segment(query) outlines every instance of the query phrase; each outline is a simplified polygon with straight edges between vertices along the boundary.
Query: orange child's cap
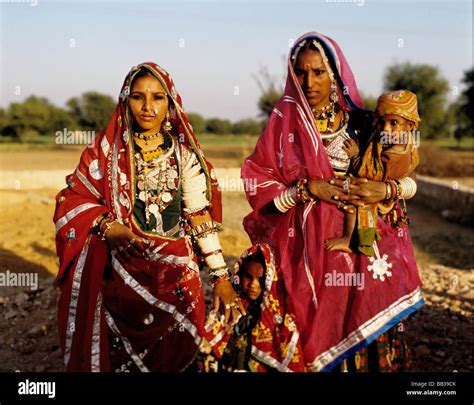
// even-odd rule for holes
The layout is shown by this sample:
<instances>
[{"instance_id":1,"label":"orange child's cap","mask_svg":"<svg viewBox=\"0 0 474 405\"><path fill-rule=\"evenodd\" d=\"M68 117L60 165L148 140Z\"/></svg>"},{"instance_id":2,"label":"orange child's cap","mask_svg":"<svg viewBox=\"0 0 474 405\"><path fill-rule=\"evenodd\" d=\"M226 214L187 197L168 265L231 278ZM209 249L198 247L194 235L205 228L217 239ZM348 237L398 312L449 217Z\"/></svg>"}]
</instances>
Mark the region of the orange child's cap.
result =
<instances>
[{"instance_id":1,"label":"orange child's cap","mask_svg":"<svg viewBox=\"0 0 474 405\"><path fill-rule=\"evenodd\" d=\"M407 90L397 90L384 93L377 99L376 114L380 116L391 114L398 115L415 123L417 128L421 120L418 113L417 98L415 94Z\"/></svg>"}]
</instances>

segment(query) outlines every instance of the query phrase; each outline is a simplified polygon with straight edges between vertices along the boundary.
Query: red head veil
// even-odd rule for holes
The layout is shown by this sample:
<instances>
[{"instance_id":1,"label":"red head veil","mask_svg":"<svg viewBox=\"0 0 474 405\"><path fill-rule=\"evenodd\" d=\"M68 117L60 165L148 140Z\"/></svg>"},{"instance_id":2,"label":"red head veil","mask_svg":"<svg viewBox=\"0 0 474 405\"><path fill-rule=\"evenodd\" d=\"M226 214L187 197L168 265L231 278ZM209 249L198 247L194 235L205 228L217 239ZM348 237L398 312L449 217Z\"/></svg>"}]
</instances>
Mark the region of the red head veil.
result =
<instances>
[{"instance_id":1,"label":"red head veil","mask_svg":"<svg viewBox=\"0 0 474 405\"><path fill-rule=\"evenodd\" d=\"M300 178L329 178L334 174L310 109L293 70L292 57L303 40L317 40L328 58L338 89L340 106L347 111L361 110L363 106L351 69L335 41L318 33L308 33L297 39L288 59L288 76L284 94L276 104L265 129L258 141L254 153L244 161L241 174L253 212L244 219L244 226L253 243L268 243L278 250L280 258L279 266L284 276L286 288L295 310L297 323L301 336L306 367L312 371L328 370L353 352L366 345L423 304L419 277L407 226L392 228L379 219L377 226L383 239L377 243L376 256L371 258L363 255L324 251L324 240L342 234L343 214L333 205L320 201L298 205L284 214L263 215L258 211Z\"/></svg>"},{"instance_id":2,"label":"red head veil","mask_svg":"<svg viewBox=\"0 0 474 405\"><path fill-rule=\"evenodd\" d=\"M253 358L275 370L283 372L301 372L305 371L299 335L294 319L294 315L285 295L284 283L280 276L280 272L276 265L276 258L271 248L265 244L257 244L246 250L234 265L235 284L240 284L239 278L245 261L260 253L265 263L265 273L262 289L262 295L259 307L258 320L252 330L251 343L251 354ZM225 329L218 314L212 311L206 323L207 338L211 345L214 353L218 358L222 358L225 349L228 343L233 328ZM258 365L256 371L267 371L266 367Z\"/></svg>"}]
</instances>

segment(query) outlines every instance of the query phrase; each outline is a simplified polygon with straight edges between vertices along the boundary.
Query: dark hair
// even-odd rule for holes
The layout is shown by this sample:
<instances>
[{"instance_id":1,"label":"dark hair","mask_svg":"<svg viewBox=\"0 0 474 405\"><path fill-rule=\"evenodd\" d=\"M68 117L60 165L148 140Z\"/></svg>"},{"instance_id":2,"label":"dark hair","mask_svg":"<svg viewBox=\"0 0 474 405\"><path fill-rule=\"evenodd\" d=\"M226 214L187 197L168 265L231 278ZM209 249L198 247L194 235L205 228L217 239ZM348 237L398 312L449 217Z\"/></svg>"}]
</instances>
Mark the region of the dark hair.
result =
<instances>
[{"instance_id":1,"label":"dark hair","mask_svg":"<svg viewBox=\"0 0 474 405\"><path fill-rule=\"evenodd\" d=\"M298 45L294 47L292 51L292 56L293 64L294 66L299 55L303 52L307 50L311 50L320 53L319 49L317 48L312 39L306 39L302 45Z\"/></svg>"},{"instance_id":2,"label":"dark hair","mask_svg":"<svg viewBox=\"0 0 474 405\"><path fill-rule=\"evenodd\" d=\"M293 55L298 49L298 53L294 59L293 65L295 64L298 56L303 52L307 50L317 51L315 52L321 53L317 46L315 45L314 41L316 41L322 48L329 62L330 67L339 82L339 75L332 56L330 52L327 48L325 44L313 38L307 38L301 48L295 47L293 50Z\"/></svg>"},{"instance_id":3,"label":"dark hair","mask_svg":"<svg viewBox=\"0 0 474 405\"><path fill-rule=\"evenodd\" d=\"M306 40L302 47L301 48L299 52L301 52L309 49L315 51L320 52L319 50L314 43L313 40Z\"/></svg>"},{"instance_id":4,"label":"dark hair","mask_svg":"<svg viewBox=\"0 0 474 405\"><path fill-rule=\"evenodd\" d=\"M139 71L135 74L131 82L130 86L130 90L132 89L135 82L137 80L140 78L147 76L150 76L155 77L151 71L146 67L141 67Z\"/></svg>"},{"instance_id":5,"label":"dark hair","mask_svg":"<svg viewBox=\"0 0 474 405\"><path fill-rule=\"evenodd\" d=\"M265 259L260 249L257 252L249 256L248 256L242 260L241 269L245 269L248 265L248 264L252 262L261 264L264 269L266 270L266 266Z\"/></svg>"},{"instance_id":6,"label":"dark hair","mask_svg":"<svg viewBox=\"0 0 474 405\"><path fill-rule=\"evenodd\" d=\"M154 75L150 69L145 66L144 66L140 68L140 69L133 77L131 81L130 88L130 92L132 91L135 81L142 77L149 76L156 78L156 76ZM170 95L166 94L167 100L168 98L168 108L173 105ZM166 90L164 90L165 92L166 93Z\"/></svg>"}]
</instances>

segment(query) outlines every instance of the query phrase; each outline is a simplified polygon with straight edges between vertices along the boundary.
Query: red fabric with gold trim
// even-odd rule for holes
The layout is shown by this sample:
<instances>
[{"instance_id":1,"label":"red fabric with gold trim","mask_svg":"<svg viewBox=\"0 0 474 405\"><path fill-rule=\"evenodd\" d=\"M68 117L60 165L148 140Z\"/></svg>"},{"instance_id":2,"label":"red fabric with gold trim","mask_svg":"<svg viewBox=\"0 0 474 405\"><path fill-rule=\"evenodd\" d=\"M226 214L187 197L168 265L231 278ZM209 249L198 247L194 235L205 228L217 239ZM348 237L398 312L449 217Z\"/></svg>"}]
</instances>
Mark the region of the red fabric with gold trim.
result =
<instances>
[{"instance_id":1,"label":"red fabric with gold trim","mask_svg":"<svg viewBox=\"0 0 474 405\"><path fill-rule=\"evenodd\" d=\"M222 221L221 195L212 165L205 159L182 105L181 99L169 74L157 64L148 62L132 68L124 81L119 101L107 126L84 151L75 172L67 177L68 187L57 193L54 219L57 228L56 243L60 263L57 279L62 291L58 311L59 332L67 369L76 371L109 370L111 366L109 352L109 329L106 324L105 309L117 319L124 307L140 309L136 314L127 313L127 317L118 319L116 326L130 338L130 343L140 351L154 339L166 335L164 346L172 344L174 350L164 351L157 347L154 353L150 350L144 359L151 363L149 370L177 371L183 368L194 358L203 328L205 315L202 288L197 271L197 260L187 239L166 238L142 232L132 219L134 195L132 178L134 167L131 141L131 122L128 111L128 98L132 78L142 68L146 68L159 80L172 102L169 108L173 136L195 152L206 175L211 216L217 223ZM140 295L129 286L116 270L112 270L113 283L108 279L104 281L104 269L111 268L109 248L98 236L88 234L96 217L107 212L131 228L134 233L153 242L155 248L161 246L157 261L135 260L123 266L124 276L130 283L130 276L139 281L151 297L144 292ZM172 333L166 330L180 322L175 318L184 319L185 333L177 326ZM155 327L144 328L143 317L153 318ZM117 296L116 292L120 292L121 302L107 302ZM178 338L187 334L186 338ZM141 328L136 325L141 322Z\"/></svg>"}]
</instances>

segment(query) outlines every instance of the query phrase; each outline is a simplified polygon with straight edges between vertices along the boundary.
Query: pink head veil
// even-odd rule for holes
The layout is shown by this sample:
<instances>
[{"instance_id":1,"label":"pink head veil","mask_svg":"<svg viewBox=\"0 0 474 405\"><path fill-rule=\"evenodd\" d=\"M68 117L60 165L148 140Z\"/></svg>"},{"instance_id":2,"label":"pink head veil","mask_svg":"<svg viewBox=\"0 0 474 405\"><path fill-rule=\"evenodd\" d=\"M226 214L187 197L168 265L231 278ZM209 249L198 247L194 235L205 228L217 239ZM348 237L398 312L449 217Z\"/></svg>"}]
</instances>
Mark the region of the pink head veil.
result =
<instances>
[{"instance_id":1,"label":"pink head veil","mask_svg":"<svg viewBox=\"0 0 474 405\"><path fill-rule=\"evenodd\" d=\"M296 319L301 335L306 368L314 371L327 370L358 349L368 344L386 330L422 305L419 276L407 227L393 228L379 219L377 226L382 238L377 244L377 256L370 258L364 255L339 252L327 252L324 248L324 240L342 234L344 216L334 205L319 201L297 205L284 214L264 214L260 209L302 178L324 179L334 176L333 171L310 109L294 73L292 57L303 41L316 40L323 49L337 84L340 106L346 111L363 110L363 104L350 67L341 50L333 39L312 31L298 38L288 57L288 75L284 94L276 104L265 129L258 141L253 154L246 159L241 170L248 200L253 210L244 220L243 224L253 243L268 243L278 252L280 268L284 277L285 287L296 313ZM397 270L383 280L373 276L373 262L383 263ZM340 275L343 280L358 279L365 280L361 289L344 282L338 285L327 283ZM370 134L357 134L360 138Z\"/></svg>"}]
</instances>

